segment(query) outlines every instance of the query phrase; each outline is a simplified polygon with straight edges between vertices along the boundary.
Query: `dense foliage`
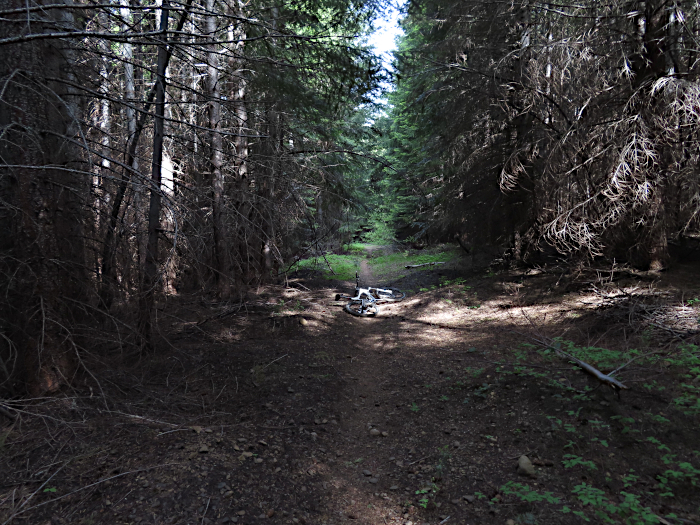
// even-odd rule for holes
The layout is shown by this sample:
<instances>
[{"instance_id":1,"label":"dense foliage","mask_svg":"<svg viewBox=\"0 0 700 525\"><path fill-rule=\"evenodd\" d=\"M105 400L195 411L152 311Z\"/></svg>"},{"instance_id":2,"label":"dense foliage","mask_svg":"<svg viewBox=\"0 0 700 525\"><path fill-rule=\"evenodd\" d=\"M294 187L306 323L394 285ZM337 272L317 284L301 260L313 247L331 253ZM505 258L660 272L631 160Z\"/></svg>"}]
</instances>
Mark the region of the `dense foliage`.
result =
<instances>
[{"instance_id":1,"label":"dense foliage","mask_svg":"<svg viewBox=\"0 0 700 525\"><path fill-rule=\"evenodd\" d=\"M698 61L698 3L666 0L610 2L587 1L570 4L522 0L517 2L428 0L408 2L404 22L405 34L397 58L399 82L393 98L393 154L401 165L403 191L417 201L414 219L421 219L424 231L438 235L457 234L468 237L473 244L510 248L515 258L532 255L542 248L563 254L616 257L645 267L664 268L669 261L668 242L680 242L697 230L698 196Z\"/></svg>"},{"instance_id":2,"label":"dense foliage","mask_svg":"<svg viewBox=\"0 0 700 525\"><path fill-rule=\"evenodd\" d=\"M350 221L363 157L357 154L367 132L364 124L371 94L381 79L378 61L359 37L370 32L380 1L310 0L279 2L225 0L69 2L13 1L3 3L0 24L0 221L0 244L0 389L12 391L53 389L70 380L85 351L104 339L106 327L120 331L113 345L101 344L102 350L153 347L152 320L157 299L176 292L208 292L223 300L242 298L249 286L268 281L302 253L325 248Z\"/></svg>"}]
</instances>

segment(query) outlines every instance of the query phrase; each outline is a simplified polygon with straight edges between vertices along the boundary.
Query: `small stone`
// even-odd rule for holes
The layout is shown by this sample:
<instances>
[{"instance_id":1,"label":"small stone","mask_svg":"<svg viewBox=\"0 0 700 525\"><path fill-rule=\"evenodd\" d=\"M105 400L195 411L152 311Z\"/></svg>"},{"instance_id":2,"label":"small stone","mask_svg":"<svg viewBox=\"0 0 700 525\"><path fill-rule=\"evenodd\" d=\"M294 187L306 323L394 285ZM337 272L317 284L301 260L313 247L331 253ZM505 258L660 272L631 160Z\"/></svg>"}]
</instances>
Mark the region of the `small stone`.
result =
<instances>
[{"instance_id":1,"label":"small stone","mask_svg":"<svg viewBox=\"0 0 700 525\"><path fill-rule=\"evenodd\" d=\"M378 429L374 428L372 428L369 432L371 436L375 436L373 437L380 436L381 434L381 433Z\"/></svg>"},{"instance_id":2,"label":"small stone","mask_svg":"<svg viewBox=\"0 0 700 525\"><path fill-rule=\"evenodd\" d=\"M258 457L258 458L253 459L255 460L253 461L258 464L263 463L263 459Z\"/></svg>"},{"instance_id":3,"label":"small stone","mask_svg":"<svg viewBox=\"0 0 700 525\"><path fill-rule=\"evenodd\" d=\"M453 499L452 498L451 503L456 505L460 503L460 500L458 499Z\"/></svg>"},{"instance_id":4,"label":"small stone","mask_svg":"<svg viewBox=\"0 0 700 525\"><path fill-rule=\"evenodd\" d=\"M363 470L362 472L364 476L370 477L372 474L372 472L368 470Z\"/></svg>"},{"instance_id":5,"label":"small stone","mask_svg":"<svg viewBox=\"0 0 700 525\"><path fill-rule=\"evenodd\" d=\"M375 484L379 482L378 478L373 477L369 479L369 483Z\"/></svg>"},{"instance_id":6,"label":"small stone","mask_svg":"<svg viewBox=\"0 0 700 525\"><path fill-rule=\"evenodd\" d=\"M474 495L467 495L463 496L463 499L470 503L473 503L475 500L476 499Z\"/></svg>"},{"instance_id":7,"label":"small stone","mask_svg":"<svg viewBox=\"0 0 700 525\"><path fill-rule=\"evenodd\" d=\"M506 525L516 525L516 523L513 519L509 519L506 521Z\"/></svg>"},{"instance_id":8,"label":"small stone","mask_svg":"<svg viewBox=\"0 0 700 525\"><path fill-rule=\"evenodd\" d=\"M300 318L299 323L302 326L307 326L309 324L307 320L303 318Z\"/></svg>"},{"instance_id":9,"label":"small stone","mask_svg":"<svg viewBox=\"0 0 700 525\"><path fill-rule=\"evenodd\" d=\"M388 437L388 435L389 435L387 431L382 431L384 432L381 432L382 437Z\"/></svg>"},{"instance_id":10,"label":"small stone","mask_svg":"<svg viewBox=\"0 0 700 525\"><path fill-rule=\"evenodd\" d=\"M523 455L518 459L518 464L517 471L519 475L534 477L536 476L536 472L534 467L532 463L528 457Z\"/></svg>"},{"instance_id":11,"label":"small stone","mask_svg":"<svg viewBox=\"0 0 700 525\"><path fill-rule=\"evenodd\" d=\"M288 387L287 392L290 393L294 393L294 389L293 391L292 387Z\"/></svg>"},{"instance_id":12,"label":"small stone","mask_svg":"<svg viewBox=\"0 0 700 525\"><path fill-rule=\"evenodd\" d=\"M313 441L316 441L317 437L318 439L318 434L315 432L311 432L310 435Z\"/></svg>"},{"instance_id":13,"label":"small stone","mask_svg":"<svg viewBox=\"0 0 700 525\"><path fill-rule=\"evenodd\" d=\"M209 428L208 428L203 431L206 433L213 433L213 430Z\"/></svg>"},{"instance_id":14,"label":"small stone","mask_svg":"<svg viewBox=\"0 0 700 525\"><path fill-rule=\"evenodd\" d=\"M610 406L610 403L606 401L602 401L601 400L600 405L604 407Z\"/></svg>"},{"instance_id":15,"label":"small stone","mask_svg":"<svg viewBox=\"0 0 700 525\"><path fill-rule=\"evenodd\" d=\"M392 485L389 490L390 490L394 491L399 490L399 486L397 485Z\"/></svg>"},{"instance_id":16,"label":"small stone","mask_svg":"<svg viewBox=\"0 0 700 525\"><path fill-rule=\"evenodd\" d=\"M275 511L273 509L269 509L266 514L266 517L269 518L273 517L275 515Z\"/></svg>"},{"instance_id":17,"label":"small stone","mask_svg":"<svg viewBox=\"0 0 700 525\"><path fill-rule=\"evenodd\" d=\"M241 510L237 512L237 515L242 516L244 516L246 514L244 510Z\"/></svg>"},{"instance_id":18,"label":"small stone","mask_svg":"<svg viewBox=\"0 0 700 525\"><path fill-rule=\"evenodd\" d=\"M199 452L202 453L208 453L209 451L208 445L204 444L200 447Z\"/></svg>"},{"instance_id":19,"label":"small stone","mask_svg":"<svg viewBox=\"0 0 700 525\"><path fill-rule=\"evenodd\" d=\"M247 439L243 437L239 437L238 439L237 437L237 441L240 443L244 443L247 442Z\"/></svg>"},{"instance_id":20,"label":"small stone","mask_svg":"<svg viewBox=\"0 0 700 525\"><path fill-rule=\"evenodd\" d=\"M461 445L462 444L458 441L456 441L453 443L453 447L455 448L459 448Z\"/></svg>"}]
</instances>

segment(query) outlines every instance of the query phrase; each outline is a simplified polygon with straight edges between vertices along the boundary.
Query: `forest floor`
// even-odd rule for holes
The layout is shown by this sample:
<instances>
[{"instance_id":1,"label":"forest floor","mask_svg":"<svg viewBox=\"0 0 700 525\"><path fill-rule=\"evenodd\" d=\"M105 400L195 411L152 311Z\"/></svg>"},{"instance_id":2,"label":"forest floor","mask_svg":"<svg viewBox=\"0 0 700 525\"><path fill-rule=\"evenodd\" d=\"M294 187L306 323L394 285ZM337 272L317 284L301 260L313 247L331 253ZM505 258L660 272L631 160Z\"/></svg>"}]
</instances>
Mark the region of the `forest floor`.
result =
<instances>
[{"instance_id":1,"label":"forest floor","mask_svg":"<svg viewBox=\"0 0 700 525\"><path fill-rule=\"evenodd\" d=\"M355 282L337 282L314 275L291 276L287 283L252 290L244 304L207 303L196 297L171 297L160 305L158 327L163 341L156 355L137 358L110 352L110 344L86 362L90 370L76 389L33 401L7 401L17 412L14 421L0 414L0 524L249 524L376 525L630 523L700 523L700 352L698 348L700 305L699 266L680 265L659 277L634 272L546 270L500 271L472 267L469 257L457 257L444 265L407 271L375 281L371 259L361 260L362 281L410 290L406 300L383 308L377 318L352 318L333 297L338 292L351 292ZM618 395L554 352L559 348L607 373L628 364L614 376L629 388Z\"/></svg>"}]
</instances>

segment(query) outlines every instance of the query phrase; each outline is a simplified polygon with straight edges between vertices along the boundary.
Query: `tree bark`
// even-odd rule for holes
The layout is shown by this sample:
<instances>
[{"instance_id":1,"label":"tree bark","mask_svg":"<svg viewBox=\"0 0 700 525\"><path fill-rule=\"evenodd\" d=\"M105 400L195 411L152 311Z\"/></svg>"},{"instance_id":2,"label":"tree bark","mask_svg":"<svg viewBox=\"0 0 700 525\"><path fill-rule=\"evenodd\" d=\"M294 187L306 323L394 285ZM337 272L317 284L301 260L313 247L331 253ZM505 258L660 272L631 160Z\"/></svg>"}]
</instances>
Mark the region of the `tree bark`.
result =
<instances>
[{"instance_id":1,"label":"tree bark","mask_svg":"<svg viewBox=\"0 0 700 525\"><path fill-rule=\"evenodd\" d=\"M3 45L3 54L13 60L0 60L0 82L3 86L0 103L0 201L4 210L0 217L0 286L4 290L0 305L0 329L7 338L0 347L0 390L19 393L22 389L36 396L55 391L71 379L77 366L74 327L84 319L83 305L88 302L90 283L86 270L85 225L92 221L90 195L91 180L80 145L84 101L73 86L78 85L78 60L72 45L60 39ZM79 30L70 0L66 0L64 8L50 11L49 19L34 20L32 14L16 15L16 23L0 23L0 38L15 36L30 25L33 32L41 32L59 24L63 27ZM9 0L3 7L22 9L26 5L20 0ZM8 339L13 345L3 345Z\"/></svg>"},{"instance_id":2,"label":"tree bark","mask_svg":"<svg viewBox=\"0 0 700 525\"><path fill-rule=\"evenodd\" d=\"M228 262L228 251L223 222L224 176L222 170L222 154L223 144L221 130L221 99L219 77L219 46L217 42L217 19L214 13L215 7L215 0L206 0L206 9L208 13L206 19L206 30L209 41L207 56L207 95L209 99L209 120L211 148L210 159L212 179L212 205L214 248L214 254L218 295L223 300L228 299L230 294L230 284Z\"/></svg>"},{"instance_id":3,"label":"tree bark","mask_svg":"<svg viewBox=\"0 0 700 525\"><path fill-rule=\"evenodd\" d=\"M158 48L156 79L154 132L148 220L148 240L143 280L140 298L139 319L139 332L146 348L152 348L152 326L151 321L154 298L159 272L158 236L160 228L162 166L166 85L166 72L168 57L167 43L168 35L169 0L163 0L161 12L160 29L162 36Z\"/></svg>"}]
</instances>

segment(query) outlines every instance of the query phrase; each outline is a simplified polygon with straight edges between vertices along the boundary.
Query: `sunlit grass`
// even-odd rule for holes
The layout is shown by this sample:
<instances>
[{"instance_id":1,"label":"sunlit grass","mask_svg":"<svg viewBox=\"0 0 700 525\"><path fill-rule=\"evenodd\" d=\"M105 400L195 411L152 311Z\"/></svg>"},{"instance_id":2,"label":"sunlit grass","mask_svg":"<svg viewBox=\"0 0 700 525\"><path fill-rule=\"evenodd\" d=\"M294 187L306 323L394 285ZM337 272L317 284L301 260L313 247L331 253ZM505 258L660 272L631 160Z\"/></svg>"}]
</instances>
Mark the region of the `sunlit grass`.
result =
<instances>
[{"instance_id":1,"label":"sunlit grass","mask_svg":"<svg viewBox=\"0 0 700 525\"><path fill-rule=\"evenodd\" d=\"M328 254L325 257L321 256L302 260L296 263L290 270L295 271L304 269L317 271L321 273L322 277L329 279L342 280L352 280L355 276L355 272L359 270L361 254L342 255ZM332 268L332 272L328 267Z\"/></svg>"},{"instance_id":2,"label":"sunlit grass","mask_svg":"<svg viewBox=\"0 0 700 525\"><path fill-rule=\"evenodd\" d=\"M431 250L424 250L419 253L407 250L399 251L387 254L379 250L371 252L370 247L377 246L360 243L351 243L346 249L351 253L343 255L331 254L301 260L290 269L294 271L303 269L318 271L325 279L342 280L354 280L355 272L359 271L361 260L366 258L374 276L374 280L378 282L383 279L390 279L394 281L406 276L409 271L405 270L406 265L424 264L434 262L449 262L461 255L459 248L441 246ZM410 272L425 270L434 270L440 266L428 266L421 268L411 269Z\"/></svg>"},{"instance_id":3,"label":"sunlit grass","mask_svg":"<svg viewBox=\"0 0 700 525\"><path fill-rule=\"evenodd\" d=\"M370 259L369 263L375 276L379 278L390 275L393 279L397 279L406 274L405 266L409 265L424 264L434 262L450 262L460 255L460 248L444 247L440 247L444 249L434 252L424 251L417 253L406 250L385 255ZM435 270L436 266L426 266L422 268L413 269L410 271L419 271L429 269Z\"/></svg>"}]
</instances>

